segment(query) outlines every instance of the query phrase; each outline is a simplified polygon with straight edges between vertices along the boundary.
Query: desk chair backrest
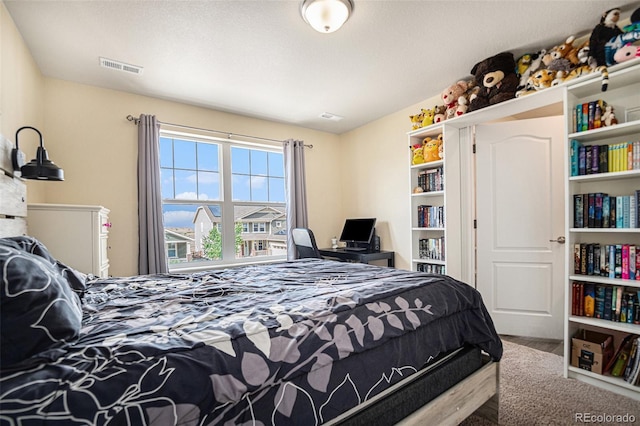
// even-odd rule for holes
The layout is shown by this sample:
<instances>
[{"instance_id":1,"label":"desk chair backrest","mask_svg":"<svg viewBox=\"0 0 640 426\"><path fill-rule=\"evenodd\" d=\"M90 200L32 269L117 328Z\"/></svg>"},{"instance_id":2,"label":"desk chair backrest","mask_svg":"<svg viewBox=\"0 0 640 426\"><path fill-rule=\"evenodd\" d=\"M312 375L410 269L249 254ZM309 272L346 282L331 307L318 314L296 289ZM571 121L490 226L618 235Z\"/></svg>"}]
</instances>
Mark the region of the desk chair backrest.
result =
<instances>
[{"instance_id":1,"label":"desk chair backrest","mask_svg":"<svg viewBox=\"0 0 640 426\"><path fill-rule=\"evenodd\" d=\"M292 237L298 253L298 258L321 258L320 254L317 247L313 232L307 228L294 228L292 231Z\"/></svg>"}]
</instances>

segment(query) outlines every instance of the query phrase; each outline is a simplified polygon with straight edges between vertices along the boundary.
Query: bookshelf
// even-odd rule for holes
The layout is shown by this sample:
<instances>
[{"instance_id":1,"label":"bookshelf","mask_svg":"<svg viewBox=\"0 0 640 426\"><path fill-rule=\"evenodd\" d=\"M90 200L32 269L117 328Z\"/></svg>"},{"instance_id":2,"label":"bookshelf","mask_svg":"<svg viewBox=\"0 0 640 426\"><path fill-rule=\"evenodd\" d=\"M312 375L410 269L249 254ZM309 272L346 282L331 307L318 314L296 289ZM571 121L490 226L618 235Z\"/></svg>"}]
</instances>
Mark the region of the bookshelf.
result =
<instances>
[{"instance_id":1,"label":"bookshelf","mask_svg":"<svg viewBox=\"0 0 640 426\"><path fill-rule=\"evenodd\" d=\"M437 139L442 134L443 144L443 155L440 159L412 166L412 154L408 157L409 182L407 191L410 202L410 217L411 270L422 271L448 275L458 279L464 279L462 268L463 260L461 235L463 230L461 215L461 194L464 190L460 176L460 131L458 127L448 125L443 122L408 132L409 146L421 144L425 138ZM414 189L419 186L423 187L423 192L415 192ZM446 254L455 253L451 257Z\"/></svg>"},{"instance_id":2,"label":"bookshelf","mask_svg":"<svg viewBox=\"0 0 640 426\"><path fill-rule=\"evenodd\" d=\"M596 302L595 313L588 317L578 306L583 295L579 293L576 300L573 288L587 287L601 290L600 297L607 288L610 293L622 289L620 294L632 295L637 302L640 292L640 279L635 279L634 265L622 266L623 252L623 247L638 247L636 256L640 256L640 236L638 200L640 187L640 157L626 156L618 145L640 141L640 119L634 117L627 120L624 113L629 109L640 107L640 65L636 62L629 65L623 64L610 68L610 83L608 92L600 92L599 80L591 79L566 87L565 111L567 134L565 150L567 161L565 169L566 185L566 253L565 376L582 380L640 401L640 387L632 385L620 377L614 377L608 374L597 374L571 365L572 338L578 330L585 329L612 335L614 350L627 334L640 335L640 324L629 321L621 322L619 310L617 319L614 305L605 320L602 316L607 309L601 296ZM614 107L618 125L583 129L576 126L579 106L592 104L599 99ZM580 170L580 155L585 157ZM626 151L638 151L637 145ZM612 205L617 214L611 212ZM592 162L587 162L587 154ZM589 120L588 106L586 112Z\"/></svg>"}]
</instances>

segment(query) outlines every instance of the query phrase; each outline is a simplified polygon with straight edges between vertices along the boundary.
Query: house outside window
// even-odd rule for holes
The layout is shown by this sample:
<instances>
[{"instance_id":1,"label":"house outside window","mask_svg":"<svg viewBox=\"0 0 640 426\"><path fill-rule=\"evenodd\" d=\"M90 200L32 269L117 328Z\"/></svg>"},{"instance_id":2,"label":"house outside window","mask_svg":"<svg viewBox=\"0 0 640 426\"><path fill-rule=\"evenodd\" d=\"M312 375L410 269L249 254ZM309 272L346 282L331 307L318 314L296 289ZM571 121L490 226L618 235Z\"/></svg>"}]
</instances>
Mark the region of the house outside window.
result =
<instances>
[{"instance_id":1,"label":"house outside window","mask_svg":"<svg viewBox=\"0 0 640 426\"><path fill-rule=\"evenodd\" d=\"M172 270L228 264L281 259L286 258L286 234L275 223L286 224L285 191L283 151L281 145L252 145L199 135L188 135L161 129L160 146L161 186L167 256ZM273 229L281 232L275 234L269 231Z\"/></svg>"}]
</instances>

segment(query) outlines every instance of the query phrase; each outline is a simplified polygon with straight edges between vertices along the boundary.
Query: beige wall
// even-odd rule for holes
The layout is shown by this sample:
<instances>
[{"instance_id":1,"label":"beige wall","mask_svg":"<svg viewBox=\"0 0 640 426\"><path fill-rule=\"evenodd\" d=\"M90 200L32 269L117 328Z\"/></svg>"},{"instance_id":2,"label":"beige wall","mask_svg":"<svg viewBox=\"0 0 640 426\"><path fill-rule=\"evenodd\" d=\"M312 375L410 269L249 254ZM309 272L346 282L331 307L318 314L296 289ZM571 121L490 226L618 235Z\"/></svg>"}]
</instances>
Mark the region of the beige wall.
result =
<instances>
[{"instance_id":1,"label":"beige wall","mask_svg":"<svg viewBox=\"0 0 640 426\"><path fill-rule=\"evenodd\" d=\"M42 100L44 91L44 79L4 5L0 1L0 135L15 144L15 133L21 126L33 126L42 131L44 120ZM19 133L20 149L25 152L28 161L34 157L39 140L36 133L30 130L25 130ZM33 182L29 187L29 194L37 198L43 195L47 185L40 182Z\"/></svg>"},{"instance_id":2,"label":"beige wall","mask_svg":"<svg viewBox=\"0 0 640 426\"><path fill-rule=\"evenodd\" d=\"M136 177L137 147L137 127L126 119L126 115L155 114L161 121L202 128L219 130L281 140L289 138L301 139L314 147L306 151L309 222L318 236L319 245L327 245L335 228L340 226L342 221L341 184L339 176L328 168L340 154L340 139L336 135L167 101L53 79L46 79L44 103L45 127L50 157L65 170L65 182L49 183L45 197L39 201L51 203L103 205L111 210L110 221L114 224L110 231L109 244L110 274L117 276L136 274L137 268L137 196Z\"/></svg>"},{"instance_id":3,"label":"beige wall","mask_svg":"<svg viewBox=\"0 0 640 426\"><path fill-rule=\"evenodd\" d=\"M161 121L281 140L289 138L301 139L315 147L306 151L309 221L320 246L329 246L330 238L339 234L345 217L378 217L377 231L381 238L383 249L396 251L396 267L410 269L409 230L409 150L406 132L410 129L409 115L415 113L422 106L435 105L439 99L433 98L380 119L343 135L338 135L131 94L42 77L3 4L0 8L2 23L2 125L0 132L14 143L14 131L21 125L31 125L42 130L51 159L65 170L65 182L28 182L29 202L102 205L110 209L111 228L109 242L110 274L117 276L134 275L137 270L137 252L136 127L126 119L126 115L155 114ZM20 134L21 147L31 156L36 153L27 131Z\"/></svg>"}]
</instances>

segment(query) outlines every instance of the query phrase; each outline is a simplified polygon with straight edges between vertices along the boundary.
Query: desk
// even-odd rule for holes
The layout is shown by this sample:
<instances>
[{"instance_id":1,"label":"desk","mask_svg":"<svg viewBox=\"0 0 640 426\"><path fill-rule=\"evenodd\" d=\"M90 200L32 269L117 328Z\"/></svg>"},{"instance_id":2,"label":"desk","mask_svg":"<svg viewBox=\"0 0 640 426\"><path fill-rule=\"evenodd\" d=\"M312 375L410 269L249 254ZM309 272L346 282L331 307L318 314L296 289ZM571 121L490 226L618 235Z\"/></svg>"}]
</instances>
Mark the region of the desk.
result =
<instances>
[{"instance_id":1,"label":"desk","mask_svg":"<svg viewBox=\"0 0 640 426\"><path fill-rule=\"evenodd\" d=\"M346 250L343 248L324 248L319 250L320 255L326 257L331 257L343 260L349 260L361 263L369 263L370 261L386 259L389 267L394 267L395 265L394 258L396 253L392 251L381 251L377 252L361 251L354 251Z\"/></svg>"}]
</instances>

